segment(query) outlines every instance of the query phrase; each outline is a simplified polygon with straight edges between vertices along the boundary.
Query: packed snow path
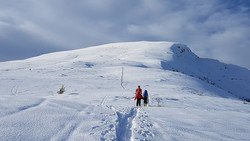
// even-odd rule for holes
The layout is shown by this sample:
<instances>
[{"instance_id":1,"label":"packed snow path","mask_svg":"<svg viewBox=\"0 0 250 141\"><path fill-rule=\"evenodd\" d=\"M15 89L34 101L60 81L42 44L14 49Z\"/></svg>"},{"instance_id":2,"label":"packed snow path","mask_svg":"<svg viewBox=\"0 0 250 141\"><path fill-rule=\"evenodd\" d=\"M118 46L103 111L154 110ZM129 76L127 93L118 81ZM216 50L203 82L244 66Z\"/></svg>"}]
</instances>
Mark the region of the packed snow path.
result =
<instances>
[{"instance_id":1,"label":"packed snow path","mask_svg":"<svg viewBox=\"0 0 250 141\"><path fill-rule=\"evenodd\" d=\"M130 103L133 99L130 98L125 96L123 97L115 96L115 98L105 96L102 100L100 106L105 107L112 110L113 111L116 118L115 119L115 125L113 124L108 125L109 129L104 131L106 132L101 134L103 135L102 139L106 139L106 134L112 131L113 130L115 130L115 134L116 138L111 138L120 141L139 140L143 139L143 138L147 140L152 140L154 135L150 129L154 126L151 122L147 120L147 115L143 108L147 108L145 107L135 107L132 105L125 107L117 106L121 108L120 110L116 108L112 105L107 105L107 100L109 104L109 100L119 99L124 100Z\"/></svg>"},{"instance_id":2,"label":"packed snow path","mask_svg":"<svg viewBox=\"0 0 250 141\"><path fill-rule=\"evenodd\" d=\"M0 63L0 140L25 140L29 141L38 140L68 140L72 141L93 140L109 141L122 140L142 141L189 140L240 140L245 141L250 139L250 104L240 98L249 98L250 75L248 70L206 59L204 60L198 58L185 46L168 42L153 43L149 42L138 42L134 43L127 43L111 44L74 51L54 53L25 60L10 62ZM150 97L150 102L148 107L135 108L134 93L139 84L143 90L147 89ZM56 94L63 84L66 91L62 94Z\"/></svg>"}]
</instances>

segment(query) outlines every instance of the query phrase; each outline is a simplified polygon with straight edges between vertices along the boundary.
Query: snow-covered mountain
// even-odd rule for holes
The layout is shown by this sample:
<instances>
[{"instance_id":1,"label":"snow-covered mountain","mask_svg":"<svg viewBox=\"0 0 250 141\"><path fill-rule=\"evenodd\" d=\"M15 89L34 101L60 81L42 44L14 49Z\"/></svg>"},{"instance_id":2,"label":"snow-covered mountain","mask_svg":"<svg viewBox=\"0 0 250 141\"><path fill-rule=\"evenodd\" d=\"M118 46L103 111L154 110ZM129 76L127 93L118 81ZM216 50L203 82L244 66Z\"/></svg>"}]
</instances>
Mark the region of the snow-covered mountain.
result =
<instances>
[{"instance_id":1,"label":"snow-covered mountain","mask_svg":"<svg viewBox=\"0 0 250 141\"><path fill-rule=\"evenodd\" d=\"M158 140L248 140L250 136L250 104L241 99L250 100L250 71L244 68L219 62L211 59L200 58L196 55L185 45L171 42L129 42L125 43L115 43L69 51L52 53L24 60L0 63L0 139L7 140ZM134 98L135 89L140 84L143 90L147 89L150 97L149 107L136 108ZM64 84L66 92L60 95L56 93Z\"/></svg>"}]
</instances>

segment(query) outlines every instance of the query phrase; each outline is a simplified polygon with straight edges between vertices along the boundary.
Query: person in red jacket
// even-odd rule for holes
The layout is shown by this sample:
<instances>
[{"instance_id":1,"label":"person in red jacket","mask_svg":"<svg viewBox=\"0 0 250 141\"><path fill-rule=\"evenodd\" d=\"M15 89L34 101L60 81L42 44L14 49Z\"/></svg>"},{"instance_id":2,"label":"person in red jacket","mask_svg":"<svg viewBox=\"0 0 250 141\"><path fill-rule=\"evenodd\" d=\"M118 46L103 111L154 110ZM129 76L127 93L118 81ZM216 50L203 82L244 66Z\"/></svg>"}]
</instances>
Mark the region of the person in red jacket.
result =
<instances>
[{"instance_id":1,"label":"person in red jacket","mask_svg":"<svg viewBox=\"0 0 250 141\"><path fill-rule=\"evenodd\" d=\"M139 106L141 106L141 99L143 99L142 92L141 88L140 87L139 85L138 88L136 90L136 95L134 100L138 99L137 100L136 104L137 108Z\"/></svg>"}]
</instances>

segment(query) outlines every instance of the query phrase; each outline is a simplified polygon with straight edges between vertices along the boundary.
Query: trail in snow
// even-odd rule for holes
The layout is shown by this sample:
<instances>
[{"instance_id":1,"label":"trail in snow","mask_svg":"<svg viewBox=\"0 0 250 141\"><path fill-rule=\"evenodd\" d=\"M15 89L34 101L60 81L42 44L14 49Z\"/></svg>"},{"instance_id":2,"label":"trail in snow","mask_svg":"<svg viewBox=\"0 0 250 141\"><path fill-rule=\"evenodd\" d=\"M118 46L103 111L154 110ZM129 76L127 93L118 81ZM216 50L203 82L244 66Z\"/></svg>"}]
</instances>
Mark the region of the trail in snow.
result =
<instances>
[{"instance_id":1,"label":"trail in snow","mask_svg":"<svg viewBox=\"0 0 250 141\"><path fill-rule=\"evenodd\" d=\"M137 114L137 109L135 108L133 108L125 110L119 111L115 109L114 108L113 106L112 108L116 113L117 116L116 131L117 140L120 141L129 141L131 139L132 135L133 120Z\"/></svg>"},{"instance_id":2,"label":"trail in snow","mask_svg":"<svg viewBox=\"0 0 250 141\"><path fill-rule=\"evenodd\" d=\"M11 90L12 95L17 95L19 93L19 89L20 85L25 81L21 81L20 83L13 86Z\"/></svg>"},{"instance_id":3,"label":"trail in snow","mask_svg":"<svg viewBox=\"0 0 250 141\"><path fill-rule=\"evenodd\" d=\"M137 114L133 121L133 135L131 139L131 140L135 141L146 140L153 140L155 135L154 131L153 133L154 127L154 126L147 113L144 109L148 107L144 107L139 109L138 108Z\"/></svg>"},{"instance_id":4,"label":"trail in snow","mask_svg":"<svg viewBox=\"0 0 250 141\"><path fill-rule=\"evenodd\" d=\"M134 141L145 140L153 140L156 133L155 132L157 131L154 126L146 111L147 108L148 110L148 107L134 107L128 106L117 108L112 105L105 105L114 112L116 116L115 125L115 130L116 140L121 141L126 141L130 140ZM102 103L107 101L107 100L106 96L102 101ZM124 97L124 100L131 100L130 98ZM160 133L156 135L160 136ZM118 97L121 98L123 97Z\"/></svg>"},{"instance_id":5,"label":"trail in snow","mask_svg":"<svg viewBox=\"0 0 250 141\"><path fill-rule=\"evenodd\" d=\"M108 105L112 103L111 102L110 100L114 100L116 98L120 100L122 100L126 103L131 104L128 102L132 99L127 97L121 96L123 97L117 96L114 98L106 96L104 96L99 105L101 107L110 109L114 112L115 116L115 120L110 120L104 119L104 120L107 124L103 126L106 126L106 128L102 133L101 141L107 139L107 135L111 132L113 131L115 134L115 138L112 138L119 141L123 141L138 140L143 139L148 140L152 140L154 136L153 127L153 125L148 116L146 110L145 112L144 108L147 109L147 107L131 107L131 105L123 106L116 105L116 107L113 105ZM99 128L101 127L97 126L93 128ZM134 106L134 101L133 104Z\"/></svg>"},{"instance_id":6,"label":"trail in snow","mask_svg":"<svg viewBox=\"0 0 250 141\"><path fill-rule=\"evenodd\" d=\"M101 140L105 140L106 139L105 137L108 133L114 129L115 129L115 134L116 138L112 138L118 141L127 141L131 139L132 135L133 119L134 119L137 114L137 109L135 108L130 108L128 107L120 109L119 110L112 105L107 105L108 98L113 98L106 96L104 96L104 97L99 105L100 107L111 109L114 113L116 118L115 123L111 124L110 123L110 121L102 120L105 121L109 124L108 129L110 130L105 129L103 133L102 131L102 135ZM124 97L123 99L125 99Z\"/></svg>"}]
</instances>

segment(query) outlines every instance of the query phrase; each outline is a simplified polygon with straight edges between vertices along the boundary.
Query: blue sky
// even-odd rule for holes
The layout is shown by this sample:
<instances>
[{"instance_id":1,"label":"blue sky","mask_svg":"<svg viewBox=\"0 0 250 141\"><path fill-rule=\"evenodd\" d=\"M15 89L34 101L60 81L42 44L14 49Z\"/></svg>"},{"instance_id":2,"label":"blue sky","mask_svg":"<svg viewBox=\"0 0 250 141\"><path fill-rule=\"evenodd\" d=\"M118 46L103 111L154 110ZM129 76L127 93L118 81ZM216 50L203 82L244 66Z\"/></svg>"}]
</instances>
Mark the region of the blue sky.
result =
<instances>
[{"instance_id":1,"label":"blue sky","mask_svg":"<svg viewBox=\"0 0 250 141\"><path fill-rule=\"evenodd\" d=\"M139 41L143 40L152 41L170 41L179 42L188 45L194 53L201 57L211 58L219 60L223 62L250 68L250 4L250 0L166 0L65 0L0 0L0 61L22 59L50 52L65 50L70 50L108 43L130 41Z\"/></svg>"}]
</instances>

